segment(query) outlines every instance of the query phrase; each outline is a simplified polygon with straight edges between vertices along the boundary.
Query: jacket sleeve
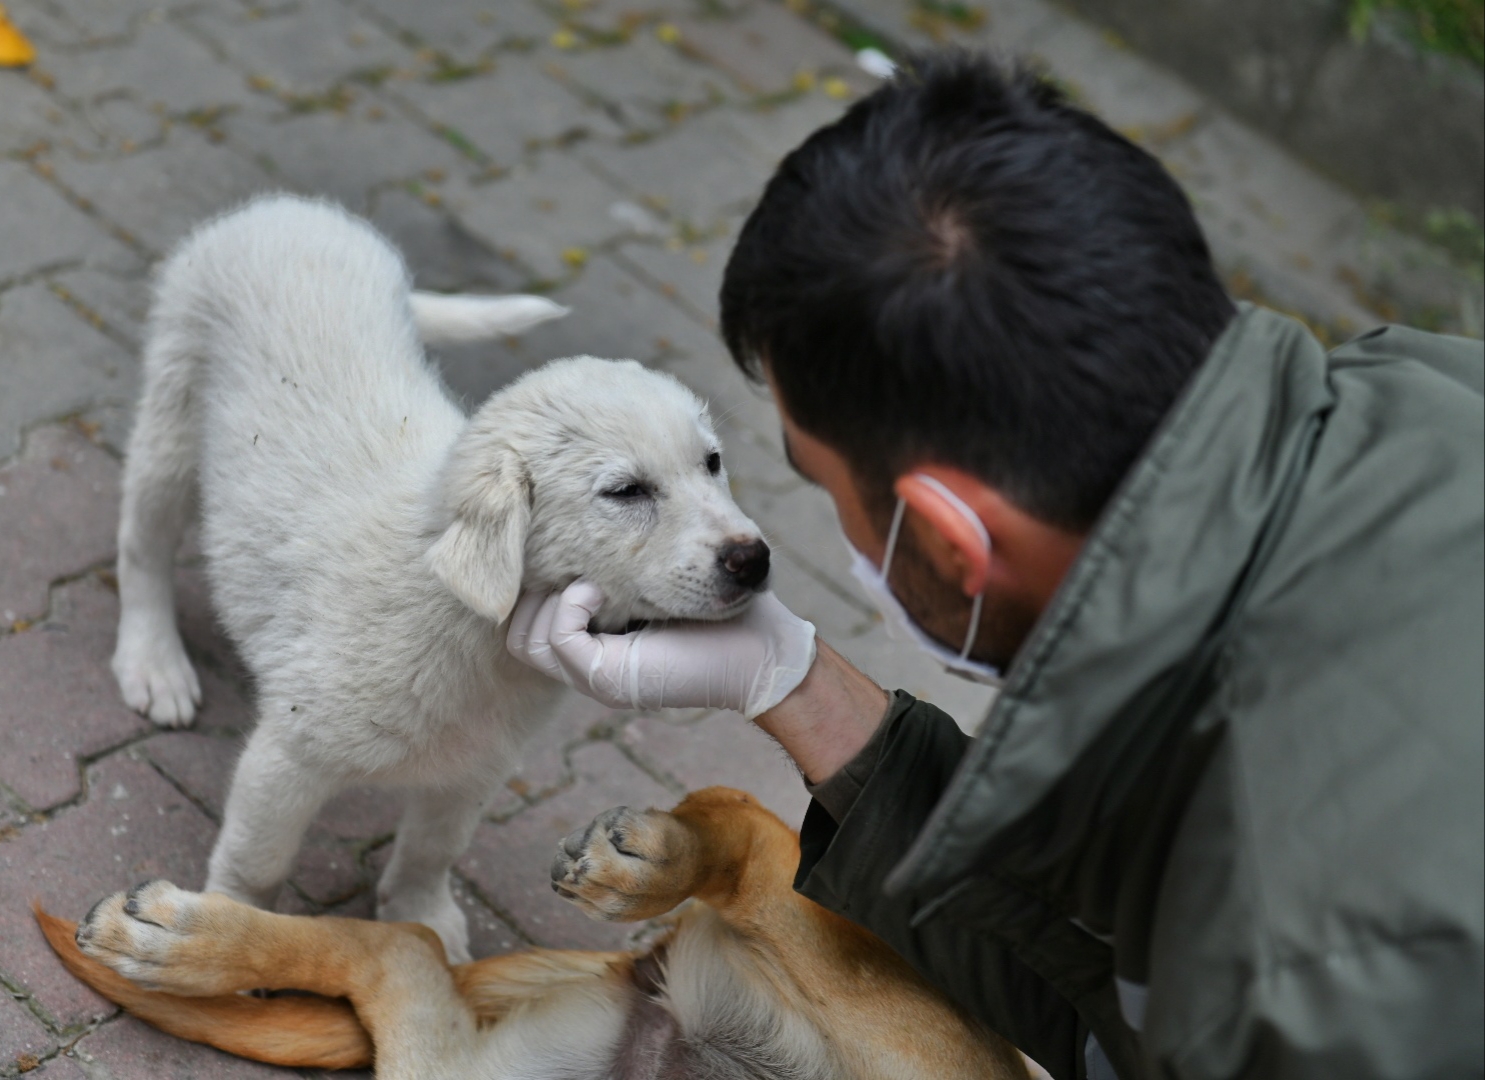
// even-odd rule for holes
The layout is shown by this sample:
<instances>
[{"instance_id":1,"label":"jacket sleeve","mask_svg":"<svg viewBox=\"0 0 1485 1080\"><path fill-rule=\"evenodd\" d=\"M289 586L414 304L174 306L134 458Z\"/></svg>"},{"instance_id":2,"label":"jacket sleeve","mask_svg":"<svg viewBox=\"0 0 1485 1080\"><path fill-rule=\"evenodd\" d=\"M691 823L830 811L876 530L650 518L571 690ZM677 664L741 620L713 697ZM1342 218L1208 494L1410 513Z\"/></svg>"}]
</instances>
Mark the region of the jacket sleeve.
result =
<instances>
[{"instance_id":1,"label":"jacket sleeve","mask_svg":"<svg viewBox=\"0 0 1485 1080\"><path fill-rule=\"evenodd\" d=\"M881 883L906 852L951 778L970 741L948 715L899 691L873 746L876 758L868 776L856 775L861 789L838 823L819 801L811 803L801 833L802 858L795 886L803 895L874 932L966 1011L1040 1063L1057 1080L1080 1080L1086 1074L1082 1052L1089 1034L1072 1005L999 942L938 917L913 925L913 917L926 898L910 894L884 897Z\"/></svg>"}]
</instances>

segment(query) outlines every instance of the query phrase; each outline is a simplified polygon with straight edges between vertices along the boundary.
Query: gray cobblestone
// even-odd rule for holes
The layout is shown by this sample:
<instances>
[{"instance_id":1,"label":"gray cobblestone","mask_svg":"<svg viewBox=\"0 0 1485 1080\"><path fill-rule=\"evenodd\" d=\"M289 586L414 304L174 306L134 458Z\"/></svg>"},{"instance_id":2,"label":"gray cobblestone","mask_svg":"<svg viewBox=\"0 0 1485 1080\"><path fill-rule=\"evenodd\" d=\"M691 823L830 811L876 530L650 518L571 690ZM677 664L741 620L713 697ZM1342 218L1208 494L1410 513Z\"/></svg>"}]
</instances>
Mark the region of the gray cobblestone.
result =
<instances>
[{"instance_id":1,"label":"gray cobblestone","mask_svg":"<svg viewBox=\"0 0 1485 1080\"><path fill-rule=\"evenodd\" d=\"M398 188L379 192L373 196L370 217L402 250L419 287L450 291L505 292L518 291L525 283L529 273L498 254L439 206L435 206L407 190Z\"/></svg>"},{"instance_id":2,"label":"gray cobblestone","mask_svg":"<svg viewBox=\"0 0 1485 1080\"><path fill-rule=\"evenodd\" d=\"M32 80L10 73L3 90L5 106L0 112L0 155L15 153L41 146L61 144L82 150L96 150L99 144L98 137L64 108L62 104Z\"/></svg>"},{"instance_id":3,"label":"gray cobblestone","mask_svg":"<svg viewBox=\"0 0 1485 1080\"><path fill-rule=\"evenodd\" d=\"M375 22L332 0L307 0L301 3L231 15L212 10L186 18L189 25L229 58L236 67L264 87L301 99L314 98L351 76L381 73L396 67L407 67L413 62L412 50L392 38Z\"/></svg>"},{"instance_id":4,"label":"gray cobblestone","mask_svg":"<svg viewBox=\"0 0 1485 1080\"><path fill-rule=\"evenodd\" d=\"M205 217L221 211L258 192L275 186L263 169L231 149L213 144L195 130L178 126L171 130L162 146L115 160L56 160L57 175L65 186L82 196L126 233L157 254L162 254L192 226Z\"/></svg>"},{"instance_id":5,"label":"gray cobblestone","mask_svg":"<svg viewBox=\"0 0 1485 1080\"><path fill-rule=\"evenodd\" d=\"M538 55L502 54L489 75L441 82L410 82L397 85L396 93L414 105L445 133L445 137L461 147L467 146L503 168L516 164L535 147L589 138L615 138L622 134L620 126L601 109L587 104L544 70L545 61Z\"/></svg>"},{"instance_id":6,"label":"gray cobblestone","mask_svg":"<svg viewBox=\"0 0 1485 1080\"><path fill-rule=\"evenodd\" d=\"M55 1040L21 1003L13 999L0 986L0 1072L16 1068L23 1063L30 1064L48 1054L55 1046Z\"/></svg>"},{"instance_id":7,"label":"gray cobblestone","mask_svg":"<svg viewBox=\"0 0 1485 1080\"><path fill-rule=\"evenodd\" d=\"M81 569L113 561L117 516L119 474L118 463L74 429L50 426L32 432L21 458L0 469L0 630L8 630L20 619L34 621L46 616L49 583Z\"/></svg>"},{"instance_id":8,"label":"gray cobblestone","mask_svg":"<svg viewBox=\"0 0 1485 1080\"><path fill-rule=\"evenodd\" d=\"M127 93L144 106L159 108L177 116L195 109L251 102L253 95L242 75L221 63L204 44L169 21L149 21L132 38L119 43L76 52L51 69L61 95L82 102L108 93Z\"/></svg>"},{"instance_id":9,"label":"gray cobblestone","mask_svg":"<svg viewBox=\"0 0 1485 1080\"><path fill-rule=\"evenodd\" d=\"M255 109L224 118L222 125L229 139L266 168L277 184L295 191L331 197L360 212L367 211L370 191L394 181L423 185L431 192L437 192L444 178L460 170L465 160L450 144L393 111L374 93L360 88L354 92L354 107L272 116Z\"/></svg>"},{"instance_id":10,"label":"gray cobblestone","mask_svg":"<svg viewBox=\"0 0 1485 1080\"><path fill-rule=\"evenodd\" d=\"M136 364L133 358L117 344L82 319L44 285L37 282L0 293L0 376L6 391L0 398L0 461L18 451L23 430L37 420L95 411L97 405L132 400ZM110 442L121 434L115 417L110 416Z\"/></svg>"},{"instance_id":11,"label":"gray cobblestone","mask_svg":"<svg viewBox=\"0 0 1485 1080\"><path fill-rule=\"evenodd\" d=\"M0 247L0 285L48 267L59 267L84 260L100 248L117 248L104 230L24 163L0 160L0 188L6 200L6 240Z\"/></svg>"},{"instance_id":12,"label":"gray cobblestone","mask_svg":"<svg viewBox=\"0 0 1485 1080\"><path fill-rule=\"evenodd\" d=\"M388 25L413 36L419 44L440 50L452 58L469 62L500 46L530 46L545 41L560 25L537 4L497 0L442 0L438 3L409 4L402 0L359 0L358 6L377 15Z\"/></svg>"},{"instance_id":13,"label":"gray cobblestone","mask_svg":"<svg viewBox=\"0 0 1485 1080\"><path fill-rule=\"evenodd\" d=\"M450 184L444 191L449 209L469 230L492 247L528 267L539 278L558 281L572 272L574 259L584 258L588 251L630 232L632 227L613 213L613 208L627 199L624 193L569 155L546 154L529 164L518 164L499 180L476 186Z\"/></svg>"},{"instance_id":14,"label":"gray cobblestone","mask_svg":"<svg viewBox=\"0 0 1485 1080\"><path fill-rule=\"evenodd\" d=\"M688 57L681 48L661 42L658 27L648 26L636 33L633 41L621 49L594 49L552 59L546 66L547 72L610 106L616 118L631 132L658 132L680 122L699 109L739 99L737 87L711 67ZM674 29L672 24L661 23L667 32Z\"/></svg>"}]
</instances>

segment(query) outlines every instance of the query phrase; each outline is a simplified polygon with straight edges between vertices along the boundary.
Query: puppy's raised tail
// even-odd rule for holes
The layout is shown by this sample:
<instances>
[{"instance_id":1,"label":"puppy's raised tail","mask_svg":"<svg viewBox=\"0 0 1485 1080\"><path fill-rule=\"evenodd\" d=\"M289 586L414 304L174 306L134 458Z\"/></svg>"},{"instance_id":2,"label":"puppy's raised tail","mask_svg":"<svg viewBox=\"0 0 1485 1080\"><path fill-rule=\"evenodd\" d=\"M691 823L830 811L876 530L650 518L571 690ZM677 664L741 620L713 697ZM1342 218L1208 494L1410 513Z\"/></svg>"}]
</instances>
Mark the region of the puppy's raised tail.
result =
<instances>
[{"instance_id":1,"label":"puppy's raised tail","mask_svg":"<svg viewBox=\"0 0 1485 1080\"><path fill-rule=\"evenodd\" d=\"M280 1066L336 1069L368 1067L373 1059L373 1043L348 1002L317 997L280 997L263 999L234 994L218 997L188 997L146 990L81 952L75 942L76 924L49 914L34 902L33 911L42 932L65 967L80 980L128 1012L167 1033L240 1056Z\"/></svg>"},{"instance_id":2,"label":"puppy's raised tail","mask_svg":"<svg viewBox=\"0 0 1485 1080\"><path fill-rule=\"evenodd\" d=\"M493 296L449 295L414 291L409 298L418 333L425 344L438 345L480 341L520 333L542 323L569 314L569 309L544 297L532 295Z\"/></svg>"}]
</instances>

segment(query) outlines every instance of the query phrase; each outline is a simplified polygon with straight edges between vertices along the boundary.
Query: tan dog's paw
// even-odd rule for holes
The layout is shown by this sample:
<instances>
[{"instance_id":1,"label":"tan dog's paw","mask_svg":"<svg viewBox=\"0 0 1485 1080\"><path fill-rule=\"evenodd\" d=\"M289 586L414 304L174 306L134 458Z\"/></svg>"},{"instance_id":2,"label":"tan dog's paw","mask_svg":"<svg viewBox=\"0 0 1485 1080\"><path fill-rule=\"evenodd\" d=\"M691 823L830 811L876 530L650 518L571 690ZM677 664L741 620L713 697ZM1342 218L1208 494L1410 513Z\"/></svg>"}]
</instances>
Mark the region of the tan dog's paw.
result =
<instances>
[{"instance_id":1,"label":"tan dog's paw","mask_svg":"<svg viewBox=\"0 0 1485 1080\"><path fill-rule=\"evenodd\" d=\"M602 814L561 841L550 869L553 889L595 919L610 921L640 920L665 913L689 897L697 863L696 839L690 830L673 815L655 810L639 811L620 806Z\"/></svg>"},{"instance_id":2,"label":"tan dog's paw","mask_svg":"<svg viewBox=\"0 0 1485 1080\"><path fill-rule=\"evenodd\" d=\"M199 964L200 945L192 939L202 922L203 895L186 892L163 880L142 883L127 892L116 893L98 902L79 925L75 938L81 951L148 989L195 995L222 993Z\"/></svg>"}]
</instances>

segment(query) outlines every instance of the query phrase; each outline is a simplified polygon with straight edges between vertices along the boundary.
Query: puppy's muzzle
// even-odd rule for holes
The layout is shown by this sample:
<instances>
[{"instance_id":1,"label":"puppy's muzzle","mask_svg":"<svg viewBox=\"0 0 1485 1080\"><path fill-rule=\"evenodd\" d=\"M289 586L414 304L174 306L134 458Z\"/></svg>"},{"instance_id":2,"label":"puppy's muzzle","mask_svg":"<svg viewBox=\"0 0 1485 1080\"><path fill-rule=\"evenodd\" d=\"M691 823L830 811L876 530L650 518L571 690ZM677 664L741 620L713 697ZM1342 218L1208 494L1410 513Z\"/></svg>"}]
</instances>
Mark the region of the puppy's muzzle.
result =
<instances>
[{"instance_id":1,"label":"puppy's muzzle","mask_svg":"<svg viewBox=\"0 0 1485 1080\"><path fill-rule=\"evenodd\" d=\"M724 579L742 589L755 591L761 588L768 579L770 568L770 550L766 542L758 538L745 541L730 541L723 546L718 555L718 566Z\"/></svg>"}]
</instances>

